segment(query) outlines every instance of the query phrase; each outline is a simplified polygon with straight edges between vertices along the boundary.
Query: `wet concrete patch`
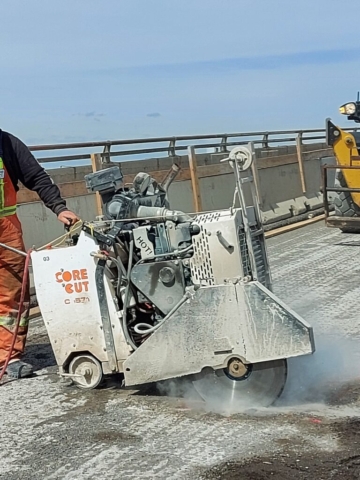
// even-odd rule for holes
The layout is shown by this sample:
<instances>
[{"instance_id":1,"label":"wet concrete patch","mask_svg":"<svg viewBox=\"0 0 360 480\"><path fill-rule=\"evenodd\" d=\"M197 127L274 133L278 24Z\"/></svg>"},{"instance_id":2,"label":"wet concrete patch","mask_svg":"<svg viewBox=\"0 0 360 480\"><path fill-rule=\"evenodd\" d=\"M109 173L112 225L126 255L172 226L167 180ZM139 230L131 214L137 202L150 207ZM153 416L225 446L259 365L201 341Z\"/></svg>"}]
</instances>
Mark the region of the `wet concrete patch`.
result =
<instances>
[{"instance_id":1,"label":"wet concrete patch","mask_svg":"<svg viewBox=\"0 0 360 480\"><path fill-rule=\"evenodd\" d=\"M306 480L327 480L340 478L344 480L358 480L360 476L360 456L359 452L360 438L360 420L347 419L348 420L330 425L324 427L335 435L339 440L340 444L338 449L332 452L306 451L305 445L305 452L301 449L293 448L296 446L288 439L281 439L276 442L283 447L276 455L259 456L244 462L239 461L225 462L203 471L196 477L200 480L266 480L270 478L276 480L287 480L291 479Z\"/></svg>"},{"instance_id":2,"label":"wet concrete patch","mask_svg":"<svg viewBox=\"0 0 360 480\"><path fill-rule=\"evenodd\" d=\"M348 382L344 384L334 384L332 389L328 391L326 402L329 405L349 405L360 402L360 380L358 381L354 381Z\"/></svg>"}]
</instances>

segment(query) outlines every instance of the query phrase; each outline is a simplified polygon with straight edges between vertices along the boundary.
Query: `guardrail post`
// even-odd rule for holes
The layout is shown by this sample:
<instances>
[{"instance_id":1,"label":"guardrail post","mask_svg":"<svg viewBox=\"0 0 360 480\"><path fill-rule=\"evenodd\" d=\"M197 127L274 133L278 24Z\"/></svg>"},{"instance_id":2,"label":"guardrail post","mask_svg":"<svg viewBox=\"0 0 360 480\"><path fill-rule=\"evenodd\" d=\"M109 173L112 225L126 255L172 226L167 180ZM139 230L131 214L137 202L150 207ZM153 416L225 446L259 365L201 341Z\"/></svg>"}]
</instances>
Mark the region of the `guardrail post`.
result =
<instances>
[{"instance_id":1,"label":"guardrail post","mask_svg":"<svg viewBox=\"0 0 360 480\"><path fill-rule=\"evenodd\" d=\"M302 151L302 132L300 132L297 136L296 140L296 144L297 156L299 167L300 176L302 191L304 193L306 193L306 185L305 180L304 169Z\"/></svg>"},{"instance_id":2,"label":"guardrail post","mask_svg":"<svg viewBox=\"0 0 360 480\"><path fill-rule=\"evenodd\" d=\"M109 142L104 145L104 151L103 149L102 159L103 163L105 163L109 164L111 160L110 155L111 143Z\"/></svg>"},{"instance_id":3,"label":"guardrail post","mask_svg":"<svg viewBox=\"0 0 360 480\"><path fill-rule=\"evenodd\" d=\"M226 136L222 138L220 145L220 152L223 153L227 153L227 138Z\"/></svg>"},{"instance_id":4,"label":"guardrail post","mask_svg":"<svg viewBox=\"0 0 360 480\"><path fill-rule=\"evenodd\" d=\"M92 173L93 172L94 173L102 169L102 158L101 154L91 154ZM101 197L99 192L96 192L96 208L98 216L103 214Z\"/></svg>"},{"instance_id":5,"label":"guardrail post","mask_svg":"<svg viewBox=\"0 0 360 480\"><path fill-rule=\"evenodd\" d=\"M269 133L265 133L263 136L262 147L263 148L269 148Z\"/></svg>"},{"instance_id":6,"label":"guardrail post","mask_svg":"<svg viewBox=\"0 0 360 480\"><path fill-rule=\"evenodd\" d=\"M197 173L197 162L196 157L195 150L193 146L188 146L188 155L190 171L192 187L195 212L202 212L202 206L200 188L199 181Z\"/></svg>"},{"instance_id":7,"label":"guardrail post","mask_svg":"<svg viewBox=\"0 0 360 480\"><path fill-rule=\"evenodd\" d=\"M169 144L168 156L171 157L176 157L176 153L175 146L176 140L174 139L172 139Z\"/></svg>"}]
</instances>

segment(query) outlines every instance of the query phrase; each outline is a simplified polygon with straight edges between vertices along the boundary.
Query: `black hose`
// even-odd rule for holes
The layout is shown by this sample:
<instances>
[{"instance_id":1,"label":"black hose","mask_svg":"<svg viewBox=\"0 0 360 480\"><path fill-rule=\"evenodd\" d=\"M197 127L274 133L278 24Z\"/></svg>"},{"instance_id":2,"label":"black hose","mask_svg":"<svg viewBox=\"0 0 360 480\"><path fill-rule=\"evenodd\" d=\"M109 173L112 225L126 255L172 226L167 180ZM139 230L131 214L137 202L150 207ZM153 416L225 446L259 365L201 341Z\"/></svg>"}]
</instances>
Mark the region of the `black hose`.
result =
<instances>
[{"instance_id":1,"label":"black hose","mask_svg":"<svg viewBox=\"0 0 360 480\"><path fill-rule=\"evenodd\" d=\"M124 334L127 341L131 347L136 351L137 347L133 341L129 333L127 326L127 312L129 295L130 287L130 278L133 260L134 244L133 237L130 242L129 249L129 255L127 275L127 283L125 293L123 308L122 325Z\"/></svg>"},{"instance_id":2,"label":"black hose","mask_svg":"<svg viewBox=\"0 0 360 480\"><path fill-rule=\"evenodd\" d=\"M118 258L108 257L109 261L110 261L116 265L118 273L118 281L117 285L116 292L118 298L120 297L120 293L121 283L123 275L123 272L125 272L125 276L126 276L126 272L124 267L120 259Z\"/></svg>"}]
</instances>

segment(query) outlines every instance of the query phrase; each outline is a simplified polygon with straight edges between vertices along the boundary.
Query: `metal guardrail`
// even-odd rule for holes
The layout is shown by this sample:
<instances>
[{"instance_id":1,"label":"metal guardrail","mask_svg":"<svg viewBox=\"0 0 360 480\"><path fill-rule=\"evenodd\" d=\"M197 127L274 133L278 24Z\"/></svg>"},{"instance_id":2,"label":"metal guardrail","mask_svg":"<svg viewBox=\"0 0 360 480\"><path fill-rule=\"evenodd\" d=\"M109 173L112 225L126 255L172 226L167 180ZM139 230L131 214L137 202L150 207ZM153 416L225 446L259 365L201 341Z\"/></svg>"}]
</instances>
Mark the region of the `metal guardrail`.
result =
<instances>
[{"instance_id":1,"label":"metal guardrail","mask_svg":"<svg viewBox=\"0 0 360 480\"><path fill-rule=\"evenodd\" d=\"M196 149L204 149L213 148L220 153L227 152L227 148L236 145L245 145L250 141L257 145L261 145L262 148L269 148L270 144L277 144L297 142L301 144L305 141L310 142L317 140L325 140L326 133L324 128L315 128L317 129L297 130L281 130L253 132L230 133L226 133L203 135L185 135L174 137L137 138L126 140L110 140L98 142L88 142L68 143L48 145L33 145L29 147L32 152L42 152L58 150L92 149L97 148L103 148L102 157L104 163L110 162L111 157L119 156L140 155L158 153L166 153L171 157L176 157L180 153L187 150L188 146L192 146ZM90 160L90 153L85 153L80 154L55 156L38 158L39 163L68 162L79 160ZM130 149L110 150L114 147L123 147L124 146L133 145L136 148ZM351 131L357 131L360 129L354 128L345 128L342 130ZM152 145L144 148L138 148L142 145ZM211 142L202 143L198 143L207 140ZM165 143L169 144L166 146L162 145Z\"/></svg>"},{"instance_id":2,"label":"metal guardrail","mask_svg":"<svg viewBox=\"0 0 360 480\"><path fill-rule=\"evenodd\" d=\"M29 147L32 152L41 152L59 150L87 149L102 148L103 151L101 155L104 163L108 163L112 157L118 156L143 155L158 153L166 153L171 157L176 157L178 153L182 152L187 150L188 146L192 146L196 149L204 149L213 148L220 152L227 152L227 148L233 146L247 144L251 141L256 145L260 145L264 149L269 148L270 144L277 144L297 142L301 145L305 141L325 140L326 134L325 129L307 129L305 130L286 130L214 134L166 137L138 138L134 139L107 141L68 143L60 144L34 145ZM64 155L38 158L40 163L64 162L90 159L90 153L82 153L80 154ZM131 145L135 148L129 149L123 149L112 151L111 147L123 147ZM351 131L356 131L360 130L356 128L345 128L342 130ZM153 147L139 148L140 145L149 145L158 144ZM198 143L209 139L210 143Z\"/></svg>"}]
</instances>

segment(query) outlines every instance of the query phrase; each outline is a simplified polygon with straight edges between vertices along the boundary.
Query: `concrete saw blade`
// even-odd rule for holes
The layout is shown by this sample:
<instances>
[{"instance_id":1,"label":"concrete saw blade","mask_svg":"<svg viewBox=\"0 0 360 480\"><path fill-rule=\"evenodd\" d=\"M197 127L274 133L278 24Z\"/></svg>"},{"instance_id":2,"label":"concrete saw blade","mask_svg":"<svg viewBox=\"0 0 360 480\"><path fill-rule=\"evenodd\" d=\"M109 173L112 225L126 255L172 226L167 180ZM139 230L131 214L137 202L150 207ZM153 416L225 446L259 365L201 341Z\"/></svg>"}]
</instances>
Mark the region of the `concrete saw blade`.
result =
<instances>
[{"instance_id":1,"label":"concrete saw blade","mask_svg":"<svg viewBox=\"0 0 360 480\"><path fill-rule=\"evenodd\" d=\"M252 408L270 407L281 394L284 388L287 376L287 364L286 360L275 360L277 361L264 362L252 365L247 375L240 379L235 379L224 369L204 371L194 377L192 382L196 390L210 408L233 413Z\"/></svg>"}]
</instances>

